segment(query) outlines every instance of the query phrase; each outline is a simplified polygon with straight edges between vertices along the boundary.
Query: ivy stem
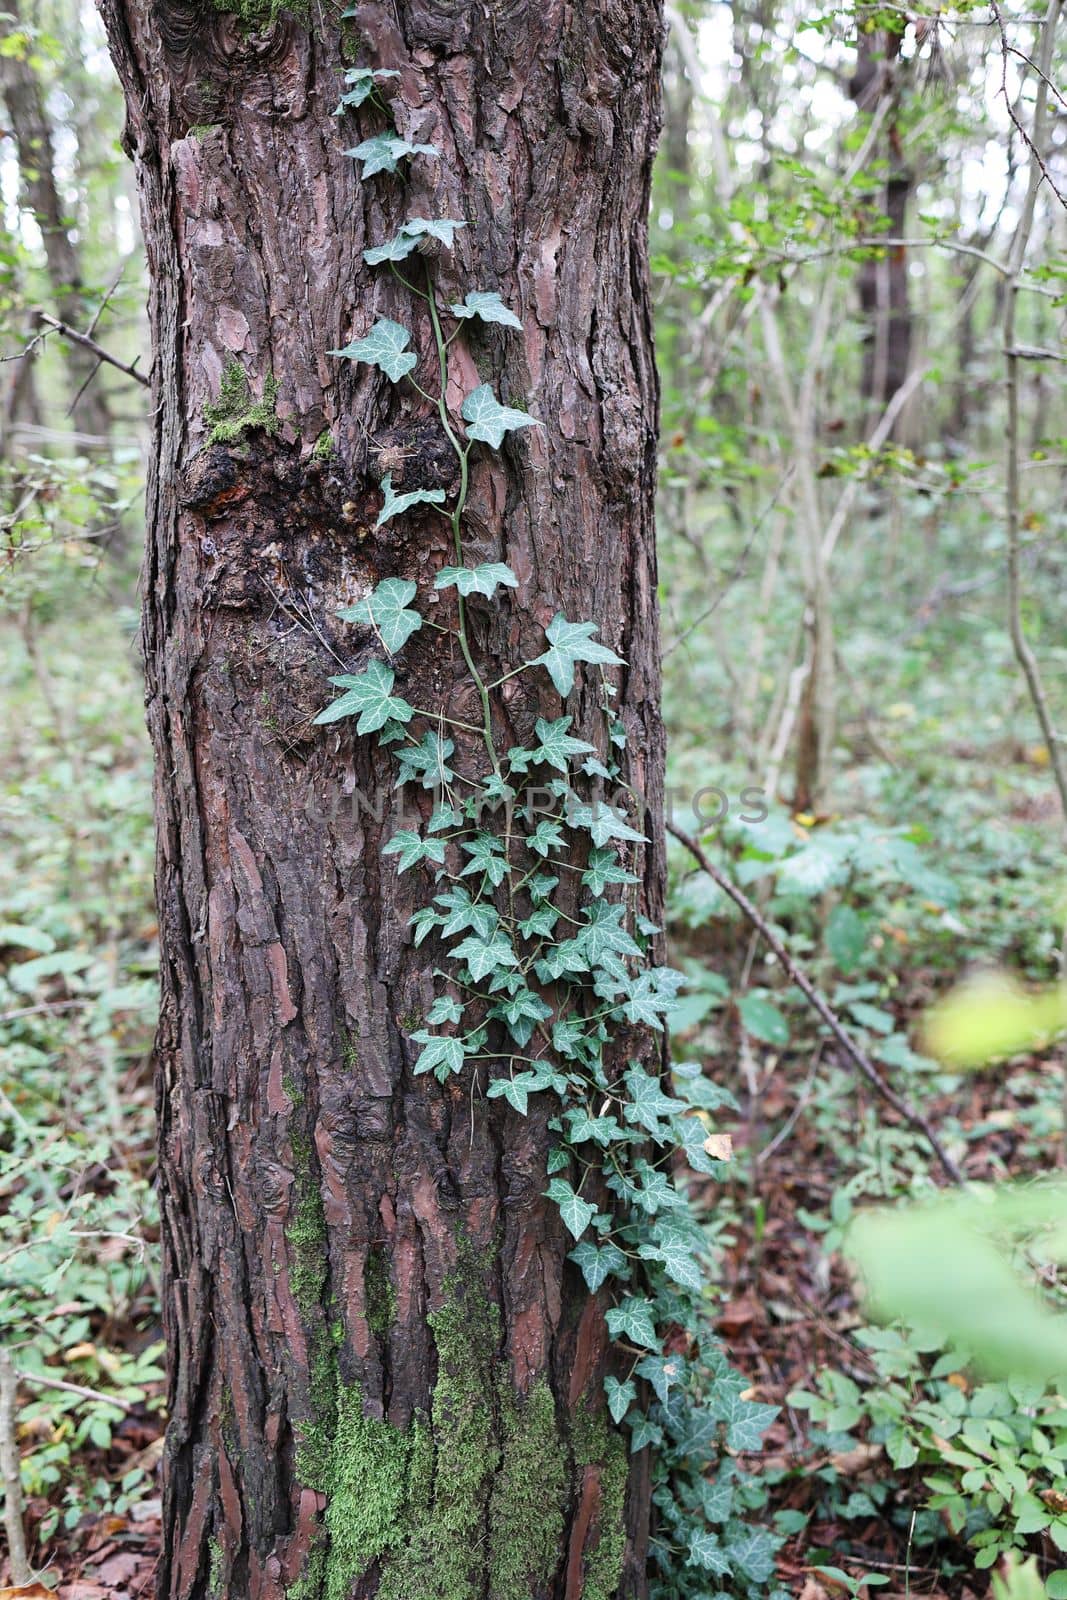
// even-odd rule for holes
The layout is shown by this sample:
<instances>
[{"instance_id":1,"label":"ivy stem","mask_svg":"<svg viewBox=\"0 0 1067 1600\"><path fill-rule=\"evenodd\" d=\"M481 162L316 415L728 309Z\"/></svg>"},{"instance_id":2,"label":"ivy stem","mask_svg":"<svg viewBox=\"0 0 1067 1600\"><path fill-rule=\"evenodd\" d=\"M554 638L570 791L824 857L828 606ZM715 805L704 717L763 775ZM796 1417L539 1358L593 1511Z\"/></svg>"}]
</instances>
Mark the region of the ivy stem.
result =
<instances>
[{"instance_id":1,"label":"ivy stem","mask_svg":"<svg viewBox=\"0 0 1067 1600\"><path fill-rule=\"evenodd\" d=\"M455 506L450 516L457 565L464 566L461 525L469 488L469 446L461 443L452 425L447 406L448 342L443 334L430 264L426 262L427 289L426 294L440 371L440 392L437 403L442 425L459 462L460 484ZM494 774L501 774L493 736L490 700L487 687L473 660L466 623L466 607L464 597L457 591L458 636L465 662L479 693L483 715L483 736Z\"/></svg>"}]
</instances>

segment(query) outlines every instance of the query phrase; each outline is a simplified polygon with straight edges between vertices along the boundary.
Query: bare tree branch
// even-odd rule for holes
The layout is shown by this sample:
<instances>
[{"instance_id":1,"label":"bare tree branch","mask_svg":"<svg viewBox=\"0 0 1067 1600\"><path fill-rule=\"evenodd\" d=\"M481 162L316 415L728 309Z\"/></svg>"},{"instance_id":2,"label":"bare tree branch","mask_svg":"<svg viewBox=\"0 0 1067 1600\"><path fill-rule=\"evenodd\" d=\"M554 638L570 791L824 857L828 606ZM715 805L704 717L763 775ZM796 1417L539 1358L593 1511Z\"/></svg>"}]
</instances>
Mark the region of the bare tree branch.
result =
<instances>
[{"instance_id":1,"label":"bare tree branch","mask_svg":"<svg viewBox=\"0 0 1067 1600\"><path fill-rule=\"evenodd\" d=\"M710 859L697 840L668 820L666 830L687 849L701 867L734 903L767 944L790 977L829 1029L850 1060L881 1098L926 1139L948 1177L955 1185L963 1182L962 1173L924 1116L884 1081L860 1046L854 1041L837 1014L794 960L757 907Z\"/></svg>"}]
</instances>

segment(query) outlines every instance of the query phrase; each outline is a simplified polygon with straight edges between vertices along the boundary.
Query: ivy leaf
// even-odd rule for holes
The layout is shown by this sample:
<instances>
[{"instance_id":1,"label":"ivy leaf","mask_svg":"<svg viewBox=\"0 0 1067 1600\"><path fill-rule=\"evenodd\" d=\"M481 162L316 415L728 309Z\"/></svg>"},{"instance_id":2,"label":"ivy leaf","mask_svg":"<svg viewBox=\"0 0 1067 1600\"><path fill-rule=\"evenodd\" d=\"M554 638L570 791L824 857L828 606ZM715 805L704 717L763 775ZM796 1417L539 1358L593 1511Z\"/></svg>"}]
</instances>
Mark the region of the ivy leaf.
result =
<instances>
[{"instance_id":1,"label":"ivy leaf","mask_svg":"<svg viewBox=\"0 0 1067 1600\"><path fill-rule=\"evenodd\" d=\"M580 1267L589 1291L595 1294L609 1276L614 1274L624 1278L629 1276L629 1268L626 1256L618 1247L609 1241L599 1247L591 1241L582 1241L567 1257Z\"/></svg>"},{"instance_id":2,"label":"ivy leaf","mask_svg":"<svg viewBox=\"0 0 1067 1600\"><path fill-rule=\"evenodd\" d=\"M552 1035L553 1047L561 1056L571 1057L577 1054L577 1047L584 1038L584 1031L582 1022L574 1018L567 1018L559 1021L553 1025Z\"/></svg>"},{"instance_id":3,"label":"ivy leaf","mask_svg":"<svg viewBox=\"0 0 1067 1600\"><path fill-rule=\"evenodd\" d=\"M392 720L405 724L414 716L414 709L406 701L392 693L395 680L394 671L378 661L372 661L362 674L332 677L329 682L348 691L315 718L316 724L329 723L358 713L357 731L360 735L376 731Z\"/></svg>"},{"instance_id":4,"label":"ivy leaf","mask_svg":"<svg viewBox=\"0 0 1067 1600\"><path fill-rule=\"evenodd\" d=\"M449 1075L456 1074L462 1070L465 1053L463 1040L454 1036L435 1035L426 1030L421 1030L411 1035L412 1040L425 1046L414 1065L413 1072L417 1075L433 1070L439 1081L444 1082Z\"/></svg>"},{"instance_id":5,"label":"ivy leaf","mask_svg":"<svg viewBox=\"0 0 1067 1600\"><path fill-rule=\"evenodd\" d=\"M543 762L561 772L566 772L571 758L591 751L595 748L586 741L572 736L568 732L573 720L569 715L550 721L539 717L535 724L535 732L538 743L531 753L531 759L536 762Z\"/></svg>"},{"instance_id":6,"label":"ivy leaf","mask_svg":"<svg viewBox=\"0 0 1067 1600\"><path fill-rule=\"evenodd\" d=\"M506 937L501 933L496 933L486 940L472 935L455 947L453 953L456 958L465 962L474 981L479 982L492 973L502 968L511 968L519 965L518 959Z\"/></svg>"},{"instance_id":7,"label":"ivy leaf","mask_svg":"<svg viewBox=\"0 0 1067 1600\"><path fill-rule=\"evenodd\" d=\"M442 568L436 576L434 587L439 590L454 586L463 597L477 592L491 599L498 587L518 588L518 579L505 563L487 563L473 568L450 566Z\"/></svg>"},{"instance_id":8,"label":"ivy leaf","mask_svg":"<svg viewBox=\"0 0 1067 1600\"><path fill-rule=\"evenodd\" d=\"M728 1392L718 1407L719 1418L727 1425L726 1441L729 1449L740 1452L754 1452L761 1449L763 1436L778 1414L778 1408L744 1400L736 1392Z\"/></svg>"},{"instance_id":9,"label":"ivy leaf","mask_svg":"<svg viewBox=\"0 0 1067 1600\"><path fill-rule=\"evenodd\" d=\"M379 367L391 381L396 382L416 366L417 354L407 349L410 338L409 330L386 317L377 321L365 337L327 353Z\"/></svg>"},{"instance_id":10,"label":"ivy leaf","mask_svg":"<svg viewBox=\"0 0 1067 1600\"><path fill-rule=\"evenodd\" d=\"M685 1364L681 1357L654 1355L643 1358L635 1369L636 1375L648 1381L662 1404L667 1405L671 1386L683 1380Z\"/></svg>"},{"instance_id":11,"label":"ivy leaf","mask_svg":"<svg viewBox=\"0 0 1067 1600\"><path fill-rule=\"evenodd\" d=\"M665 1174L653 1168L646 1162L636 1162L634 1171L640 1182L627 1182L627 1189L630 1201L652 1216L663 1210L684 1208L686 1202ZM614 1177L608 1182L615 1185L619 1180Z\"/></svg>"},{"instance_id":12,"label":"ivy leaf","mask_svg":"<svg viewBox=\"0 0 1067 1600\"><path fill-rule=\"evenodd\" d=\"M375 525L377 529L393 517L406 511L415 505L421 504L442 505L446 497L444 489L419 489L395 494L392 487L391 473L387 473L380 482L384 497L384 503Z\"/></svg>"},{"instance_id":13,"label":"ivy leaf","mask_svg":"<svg viewBox=\"0 0 1067 1600\"><path fill-rule=\"evenodd\" d=\"M333 115L341 115L346 108L358 108L372 95L377 82L401 77L397 69L374 69L367 67L351 67L345 73L345 81L350 87L342 95L339 103Z\"/></svg>"},{"instance_id":14,"label":"ivy leaf","mask_svg":"<svg viewBox=\"0 0 1067 1600\"><path fill-rule=\"evenodd\" d=\"M622 956L640 957L642 951L624 927L620 925L625 912L625 906L598 899L586 910L586 921L576 937L592 965L600 963L606 954L612 953Z\"/></svg>"},{"instance_id":15,"label":"ivy leaf","mask_svg":"<svg viewBox=\"0 0 1067 1600\"><path fill-rule=\"evenodd\" d=\"M546 901L554 889L558 886L559 878L546 873L535 873L528 879L527 887L533 900L541 902Z\"/></svg>"},{"instance_id":16,"label":"ivy leaf","mask_svg":"<svg viewBox=\"0 0 1067 1600\"><path fill-rule=\"evenodd\" d=\"M594 847L590 852L586 871L582 875L582 881L595 897L601 896L607 886L614 884L636 883L640 880L619 865L616 853L612 849Z\"/></svg>"},{"instance_id":17,"label":"ivy leaf","mask_svg":"<svg viewBox=\"0 0 1067 1600\"><path fill-rule=\"evenodd\" d=\"M381 171L396 172L399 161L415 154L435 156L440 154L439 148L432 144L411 143L395 132L385 132L366 139L344 153L363 162L361 177L365 180Z\"/></svg>"},{"instance_id":18,"label":"ivy leaf","mask_svg":"<svg viewBox=\"0 0 1067 1600\"><path fill-rule=\"evenodd\" d=\"M655 1331L652 1314L653 1308L652 1303L648 1298L629 1296L619 1306L608 1310L606 1314L607 1325L613 1338L625 1338L643 1347L658 1351L660 1343Z\"/></svg>"},{"instance_id":19,"label":"ivy leaf","mask_svg":"<svg viewBox=\"0 0 1067 1600\"><path fill-rule=\"evenodd\" d=\"M662 990L657 981L656 968L639 974L636 979L624 985L623 992L625 997L623 1011L627 1019L634 1024L643 1024L661 1031L663 1026L662 1017L674 1008L676 1001L673 994Z\"/></svg>"},{"instance_id":20,"label":"ivy leaf","mask_svg":"<svg viewBox=\"0 0 1067 1600\"><path fill-rule=\"evenodd\" d=\"M569 1143L578 1144L591 1140L605 1148L612 1143L629 1136L623 1132L616 1118L612 1116L592 1116L585 1108L571 1108L564 1114L568 1124L567 1137Z\"/></svg>"},{"instance_id":21,"label":"ivy leaf","mask_svg":"<svg viewBox=\"0 0 1067 1600\"><path fill-rule=\"evenodd\" d=\"M415 929L415 946L417 949L434 928L442 919L431 907L422 907L409 920L409 925Z\"/></svg>"},{"instance_id":22,"label":"ivy leaf","mask_svg":"<svg viewBox=\"0 0 1067 1600\"><path fill-rule=\"evenodd\" d=\"M660 1262L673 1282L684 1288L699 1292L704 1287L704 1280L699 1265L691 1253L679 1242L672 1241L662 1244L642 1244L638 1252L642 1259Z\"/></svg>"},{"instance_id":23,"label":"ivy leaf","mask_svg":"<svg viewBox=\"0 0 1067 1600\"><path fill-rule=\"evenodd\" d=\"M498 887L507 875L508 865L502 841L490 834L482 832L469 841L462 841L461 849L472 858L461 871L460 876L469 876L480 871L484 873L494 887Z\"/></svg>"},{"instance_id":24,"label":"ivy leaf","mask_svg":"<svg viewBox=\"0 0 1067 1600\"><path fill-rule=\"evenodd\" d=\"M729 1573L731 1564L716 1535L711 1532L697 1529L689 1533L687 1565L694 1566L721 1576Z\"/></svg>"},{"instance_id":25,"label":"ivy leaf","mask_svg":"<svg viewBox=\"0 0 1067 1600\"><path fill-rule=\"evenodd\" d=\"M452 249L456 230L466 226L465 222L454 219L438 219L412 218L403 224L396 235L385 244L363 251L363 257L367 264L373 266L388 261L403 260L419 247L423 240L429 237L437 239L448 248Z\"/></svg>"},{"instance_id":26,"label":"ivy leaf","mask_svg":"<svg viewBox=\"0 0 1067 1600\"><path fill-rule=\"evenodd\" d=\"M571 792L566 801L566 820L571 827L584 829L589 832L594 845L599 848L614 840L626 840L636 842L647 842L647 837L632 827L615 807L603 801L582 802Z\"/></svg>"},{"instance_id":27,"label":"ivy leaf","mask_svg":"<svg viewBox=\"0 0 1067 1600\"><path fill-rule=\"evenodd\" d=\"M544 1194L557 1204L562 1220L575 1240L579 1240L597 1212L597 1206L584 1200L574 1192L572 1185L562 1178L553 1178Z\"/></svg>"},{"instance_id":28,"label":"ivy leaf","mask_svg":"<svg viewBox=\"0 0 1067 1600\"><path fill-rule=\"evenodd\" d=\"M521 1046L525 1046L532 1034L536 1024L552 1015L551 1007L529 988L522 986L506 1000L498 1002L492 1009L490 1015L506 1022L513 1036Z\"/></svg>"},{"instance_id":29,"label":"ivy leaf","mask_svg":"<svg viewBox=\"0 0 1067 1600\"><path fill-rule=\"evenodd\" d=\"M631 1429L631 1437L630 1446L631 1454L638 1452L650 1444L659 1446L663 1439L663 1432L659 1425L643 1414L639 1414L634 1420Z\"/></svg>"},{"instance_id":30,"label":"ivy leaf","mask_svg":"<svg viewBox=\"0 0 1067 1600\"><path fill-rule=\"evenodd\" d=\"M697 1116L672 1117L671 1125L676 1141L687 1165L695 1172L711 1175L718 1175L722 1173L725 1162L729 1160L730 1135L710 1133L708 1128Z\"/></svg>"},{"instance_id":31,"label":"ivy leaf","mask_svg":"<svg viewBox=\"0 0 1067 1600\"><path fill-rule=\"evenodd\" d=\"M662 1136L664 1130L661 1118L670 1116L686 1109L682 1103L664 1093L658 1079L636 1065L632 1065L625 1074L624 1078L630 1097L624 1108L624 1116L627 1121L641 1125L654 1135Z\"/></svg>"},{"instance_id":32,"label":"ivy leaf","mask_svg":"<svg viewBox=\"0 0 1067 1600\"><path fill-rule=\"evenodd\" d=\"M552 906L542 905L536 908L528 918L520 920L518 927L523 937L527 939L551 939L560 915Z\"/></svg>"},{"instance_id":33,"label":"ivy leaf","mask_svg":"<svg viewBox=\"0 0 1067 1600\"><path fill-rule=\"evenodd\" d=\"M623 664L622 659L606 646L594 640L593 635L599 630L593 622L570 622L559 612L545 629L550 648L532 661L530 665L545 665L560 696L567 697L574 685L574 666L577 661L604 664Z\"/></svg>"},{"instance_id":34,"label":"ivy leaf","mask_svg":"<svg viewBox=\"0 0 1067 1600\"><path fill-rule=\"evenodd\" d=\"M366 249L363 253L363 259L369 266L375 266L388 261L402 261L419 247L420 239L418 234L407 234L402 228L395 236L384 244Z\"/></svg>"},{"instance_id":35,"label":"ivy leaf","mask_svg":"<svg viewBox=\"0 0 1067 1600\"><path fill-rule=\"evenodd\" d=\"M781 1541L765 1529L742 1524L736 1533L729 1537L726 1546L732 1566L759 1588L764 1589L775 1573L775 1557ZM866 1574L868 1588L879 1582L888 1582L888 1578L881 1578ZM827 1572L829 1568L813 1569Z\"/></svg>"},{"instance_id":36,"label":"ivy leaf","mask_svg":"<svg viewBox=\"0 0 1067 1600\"><path fill-rule=\"evenodd\" d=\"M442 906L448 914L442 920L442 937L450 937L471 927L479 937L489 938L496 929L499 920L494 907L474 902L463 885L455 885L435 898L435 903Z\"/></svg>"},{"instance_id":37,"label":"ivy leaf","mask_svg":"<svg viewBox=\"0 0 1067 1600\"><path fill-rule=\"evenodd\" d=\"M704 1076L702 1068L698 1063L676 1062L673 1069L678 1094L692 1107L714 1112L725 1107L735 1111L739 1110L738 1103L729 1090Z\"/></svg>"},{"instance_id":38,"label":"ivy leaf","mask_svg":"<svg viewBox=\"0 0 1067 1600\"><path fill-rule=\"evenodd\" d=\"M443 865L445 860L445 848L442 840L430 838L425 840L412 830L401 830L392 836L382 850L383 855L395 855L399 856L398 869L401 873L424 859Z\"/></svg>"},{"instance_id":39,"label":"ivy leaf","mask_svg":"<svg viewBox=\"0 0 1067 1600\"><path fill-rule=\"evenodd\" d=\"M350 607L340 610L337 614L341 620L358 623L373 628L390 654L394 654L423 625L419 612L407 608L409 601L416 595L416 586L413 582L392 578L379 583L371 594Z\"/></svg>"},{"instance_id":40,"label":"ivy leaf","mask_svg":"<svg viewBox=\"0 0 1067 1600\"><path fill-rule=\"evenodd\" d=\"M604 1387L607 1398L610 1415L615 1423L621 1423L629 1408L636 1398L636 1385L631 1379L622 1382L610 1375L604 1378Z\"/></svg>"},{"instance_id":41,"label":"ivy leaf","mask_svg":"<svg viewBox=\"0 0 1067 1600\"><path fill-rule=\"evenodd\" d=\"M417 746L406 745L395 753L402 771L396 787L417 777L421 778L423 788L431 790L438 789L451 783L455 775L448 765L448 759L454 752L455 746L452 740L434 730L426 732ZM441 850L441 860L445 859L443 842L434 840Z\"/></svg>"},{"instance_id":42,"label":"ivy leaf","mask_svg":"<svg viewBox=\"0 0 1067 1600\"><path fill-rule=\"evenodd\" d=\"M504 1098L521 1116L528 1115L528 1101L530 1085L522 1080L528 1075L520 1073L517 1078L504 1077L493 1081L487 1091L487 1098Z\"/></svg>"},{"instance_id":43,"label":"ivy leaf","mask_svg":"<svg viewBox=\"0 0 1067 1600\"><path fill-rule=\"evenodd\" d=\"M427 831L432 834L444 829L458 826L463 820L460 812L446 803L440 801L434 808L427 826Z\"/></svg>"},{"instance_id":44,"label":"ivy leaf","mask_svg":"<svg viewBox=\"0 0 1067 1600\"><path fill-rule=\"evenodd\" d=\"M489 384L483 384L468 394L463 403L461 414L467 425L468 439L485 442L498 450L506 432L542 425L527 412L501 405Z\"/></svg>"},{"instance_id":45,"label":"ivy leaf","mask_svg":"<svg viewBox=\"0 0 1067 1600\"><path fill-rule=\"evenodd\" d=\"M461 1021L463 1014L463 1008L457 1000L450 996L439 996L434 1001L427 1015L427 1022L434 1025L439 1025L443 1023L455 1023Z\"/></svg>"},{"instance_id":46,"label":"ivy leaf","mask_svg":"<svg viewBox=\"0 0 1067 1600\"><path fill-rule=\"evenodd\" d=\"M418 238L432 237L450 249L454 246L455 233L468 225L465 221L451 218L430 219L421 217L413 217L402 225L401 233Z\"/></svg>"},{"instance_id":47,"label":"ivy leaf","mask_svg":"<svg viewBox=\"0 0 1067 1600\"><path fill-rule=\"evenodd\" d=\"M459 319L479 317L483 322L500 324L522 331L523 326L520 320L502 301L498 293L491 291L470 291L462 303L453 304L449 307L453 315Z\"/></svg>"},{"instance_id":48,"label":"ivy leaf","mask_svg":"<svg viewBox=\"0 0 1067 1600\"><path fill-rule=\"evenodd\" d=\"M542 819L534 830L526 839L527 846L542 858L546 858L553 849L562 849L565 842L559 824L549 819Z\"/></svg>"}]
</instances>

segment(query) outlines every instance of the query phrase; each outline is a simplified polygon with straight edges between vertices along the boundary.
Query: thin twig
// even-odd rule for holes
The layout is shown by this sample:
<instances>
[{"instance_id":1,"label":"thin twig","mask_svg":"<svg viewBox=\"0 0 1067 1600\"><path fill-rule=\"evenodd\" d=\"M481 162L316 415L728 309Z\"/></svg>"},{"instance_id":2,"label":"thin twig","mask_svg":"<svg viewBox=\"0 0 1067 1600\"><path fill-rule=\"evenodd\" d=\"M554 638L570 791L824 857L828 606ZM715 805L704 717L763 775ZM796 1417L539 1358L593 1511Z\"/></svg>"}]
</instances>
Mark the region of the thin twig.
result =
<instances>
[{"instance_id":1,"label":"thin twig","mask_svg":"<svg viewBox=\"0 0 1067 1600\"><path fill-rule=\"evenodd\" d=\"M710 859L699 842L668 820L666 830L687 849L701 867L738 907L749 922L757 929L784 969L829 1029L848 1057L875 1090L894 1110L926 1139L948 1177L957 1185L963 1182L962 1174L925 1117L885 1083L861 1048L851 1037L841 1020L792 957L756 906Z\"/></svg>"},{"instance_id":2,"label":"thin twig","mask_svg":"<svg viewBox=\"0 0 1067 1600\"><path fill-rule=\"evenodd\" d=\"M39 309L36 313L38 320L63 336L93 352L99 360L107 363L145 387L151 387L150 379L137 370L135 366L123 362L109 352L94 339L80 332L65 322Z\"/></svg>"},{"instance_id":3,"label":"thin twig","mask_svg":"<svg viewBox=\"0 0 1067 1600\"><path fill-rule=\"evenodd\" d=\"M89 1387L52 1377L18 1370L14 1373L18 1382L29 1387L58 1390L76 1395L81 1398L110 1406L127 1413L131 1412L139 1402L128 1402L114 1395L110 1395Z\"/></svg>"},{"instance_id":4,"label":"thin twig","mask_svg":"<svg viewBox=\"0 0 1067 1600\"><path fill-rule=\"evenodd\" d=\"M1002 56L1002 72L1000 93L1004 99L1008 114L1029 153L1032 173L1036 171L1036 182L1033 186L1034 194L1044 181L1061 204L1067 210L1067 201L1052 178L1040 150L1040 140L1052 64L1054 38L1059 9L1056 0L1052 0L1041 24L1037 70L1039 78L1035 107L1033 136L1025 127L1017 114L1008 92L1007 81L1007 69L1009 54L1021 55L1009 42L1006 24L997 0L990 0L990 8L1000 33Z\"/></svg>"},{"instance_id":5,"label":"thin twig","mask_svg":"<svg viewBox=\"0 0 1067 1600\"><path fill-rule=\"evenodd\" d=\"M1009 624L1014 653L1027 685L1030 698L1047 750L1064 820L1067 823L1067 754L1055 725L1038 659L1026 635L1023 617L1021 565L1022 545L1022 518L1020 472L1020 352L1015 335L1017 299L1031 237L1038 193L1047 174L1039 149L1045 137L1048 102L1047 78L1052 64L1054 43L1062 0L1051 0L1039 38L1038 57L1039 79L1035 95L1032 139L1026 137L1030 155L1027 191L1009 253L1004 298L1004 349L1007 410L1005 503L1008 553Z\"/></svg>"}]
</instances>

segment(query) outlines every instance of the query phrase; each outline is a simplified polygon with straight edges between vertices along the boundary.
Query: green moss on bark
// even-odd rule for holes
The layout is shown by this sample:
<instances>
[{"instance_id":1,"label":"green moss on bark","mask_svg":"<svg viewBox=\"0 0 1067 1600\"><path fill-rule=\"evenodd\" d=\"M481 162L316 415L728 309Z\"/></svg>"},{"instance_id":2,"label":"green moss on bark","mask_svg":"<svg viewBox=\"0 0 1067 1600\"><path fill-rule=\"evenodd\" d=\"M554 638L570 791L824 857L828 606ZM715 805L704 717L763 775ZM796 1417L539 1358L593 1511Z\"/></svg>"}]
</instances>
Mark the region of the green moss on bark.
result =
<instances>
[{"instance_id":1,"label":"green moss on bark","mask_svg":"<svg viewBox=\"0 0 1067 1600\"><path fill-rule=\"evenodd\" d=\"M364 1300L366 1320L370 1329L380 1341L386 1339L396 1315L396 1294L392 1282L387 1258L383 1250L375 1249L368 1253L364 1269Z\"/></svg>"},{"instance_id":2,"label":"green moss on bark","mask_svg":"<svg viewBox=\"0 0 1067 1600\"><path fill-rule=\"evenodd\" d=\"M571 1458L548 1383L540 1379L525 1398L514 1394L508 1362L500 1356L499 1316L484 1287L486 1264L471 1254L445 1283L443 1305L429 1316L439 1364L428 1419L416 1418L406 1430L365 1414L361 1386L339 1382L332 1348L322 1386L332 1385L333 1404L302 1429L296 1464L301 1481L326 1496L322 1544L314 1546L298 1585L289 1589L289 1600L346 1600L354 1583L376 1563L381 1569L377 1600L525 1600L549 1589L560 1561L571 1482ZM624 1442L603 1421L581 1413L581 1465L595 1462L601 1473L601 1516L597 1541L587 1561L587 1600L608 1600L617 1590L624 1546L622 1518L627 1462ZM387 1330L396 1313L386 1257L372 1251L364 1271L368 1322Z\"/></svg>"},{"instance_id":3,"label":"green moss on bark","mask_svg":"<svg viewBox=\"0 0 1067 1600\"><path fill-rule=\"evenodd\" d=\"M222 13L236 16L243 32L248 34L264 32L275 26L283 15L288 14L305 24L309 21L310 9L308 0L213 0L214 9Z\"/></svg>"},{"instance_id":4,"label":"green moss on bark","mask_svg":"<svg viewBox=\"0 0 1067 1600\"><path fill-rule=\"evenodd\" d=\"M502 1429L501 1457L490 1501L489 1600L529 1600L529 1596L547 1590L559 1562L570 1476L567 1450L558 1426L554 1398L546 1381L540 1379L525 1398L513 1396L505 1373L500 1374L500 1406Z\"/></svg>"},{"instance_id":5,"label":"green moss on bark","mask_svg":"<svg viewBox=\"0 0 1067 1600\"><path fill-rule=\"evenodd\" d=\"M238 361L232 359L223 370L218 398L205 406L204 413L209 429L208 441L212 444L230 444L238 441L250 430L260 428L273 436L281 430L276 413L277 384L272 375L264 381L263 400L253 401L247 376Z\"/></svg>"},{"instance_id":6,"label":"green moss on bark","mask_svg":"<svg viewBox=\"0 0 1067 1600\"><path fill-rule=\"evenodd\" d=\"M499 1457L493 1406L495 1357L499 1338L499 1319L483 1288L481 1263L472 1258L464 1261L460 1272L445 1282L445 1303L428 1318L437 1347L438 1373L431 1404L434 1465L432 1498L426 1515L419 1521L405 1550L384 1569L378 1600L477 1600L481 1593L490 1492Z\"/></svg>"},{"instance_id":7,"label":"green moss on bark","mask_svg":"<svg viewBox=\"0 0 1067 1600\"><path fill-rule=\"evenodd\" d=\"M599 1472L600 1500L596 1542L586 1556L582 1600L615 1600L621 1579L626 1547L625 1504L629 1465L627 1446L623 1435L611 1426L603 1411L594 1413L583 1403L572 1420L572 1441L576 1468L595 1467Z\"/></svg>"}]
</instances>

